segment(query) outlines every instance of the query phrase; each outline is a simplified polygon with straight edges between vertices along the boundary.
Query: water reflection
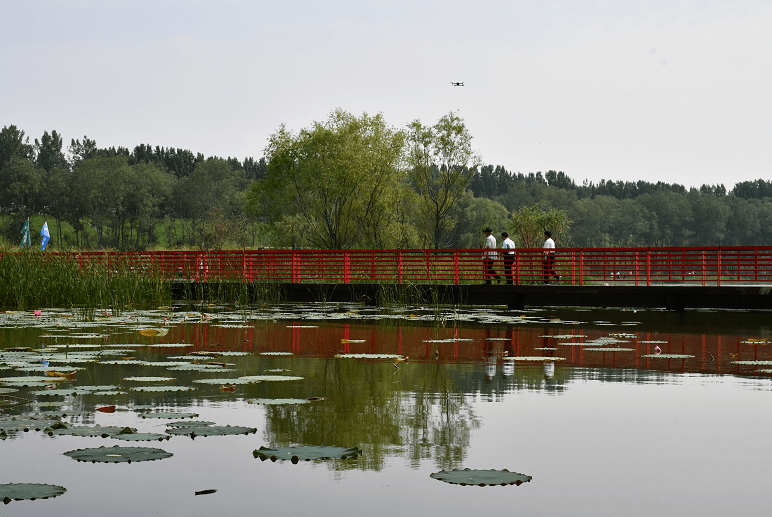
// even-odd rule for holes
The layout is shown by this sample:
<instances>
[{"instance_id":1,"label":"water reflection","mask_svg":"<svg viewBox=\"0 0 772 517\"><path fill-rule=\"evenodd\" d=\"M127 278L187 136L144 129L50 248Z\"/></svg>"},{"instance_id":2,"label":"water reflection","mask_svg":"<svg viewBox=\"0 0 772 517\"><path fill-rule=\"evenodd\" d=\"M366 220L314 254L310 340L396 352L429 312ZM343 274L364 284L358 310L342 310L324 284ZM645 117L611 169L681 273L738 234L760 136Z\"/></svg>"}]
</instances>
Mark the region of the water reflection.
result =
<instances>
[{"instance_id":1,"label":"water reflection","mask_svg":"<svg viewBox=\"0 0 772 517\"><path fill-rule=\"evenodd\" d=\"M636 457L641 444L656 439L657 425L669 431L666 442L688 431L680 423L693 420L714 426L712 406L703 413L693 411L702 394L678 387L706 389L718 404L728 399L730 408L753 410L758 399L744 393L763 395L772 388L762 361L772 361L765 326L750 332L748 322L733 327L733 317L719 325L720 316L673 323L638 313L635 323L628 314L543 311L497 312L486 309L438 319L418 311L384 314L350 306L282 306L274 308L193 316L155 312L125 315L120 319L64 323L54 318L47 322L25 316L0 318L0 377L34 377L52 366L78 368L75 381L59 381L68 386L115 386L121 394L54 397L33 394L39 387L22 387L3 381L0 390L38 405L5 407L1 416L48 412L66 414L65 421L81 424L120 424L158 433L159 422L142 421L141 414L159 410L192 411L220 425L247 425L259 428L245 449L245 456L258 446L331 445L360 448L365 452L358 460L323 463L337 481L344 474L377 473L387 480L396 458L412 471L463 468L507 468L535 475L533 485L545 484L540 498L572 490L558 481L562 472L573 480L584 478L579 464L588 455L619 463L618 455ZM36 457L41 441L14 439L27 434L9 429L0 454L24 450L35 466L48 460ZM221 385L194 382L214 378L223 382L250 375L300 376L300 380L235 385L234 392L224 391ZM125 379L161 376L174 378L171 384L194 388L183 392L136 391L138 382ZM226 457L240 438L197 438L195 448L212 448L212 458ZM7 349L28 347L42 354L32 370ZM43 438L45 445L77 441L78 447L103 445L70 437ZM260 480L268 486L279 467L264 466ZM112 403L120 409L113 416L96 413L96 408ZM141 335L140 328L163 328L166 335ZM265 399L290 399L300 403L254 404ZM544 457L544 462L527 463L530 449ZM660 471L662 466L653 461L645 470L648 477ZM162 447L186 449L177 436ZM524 357L550 357L556 361L518 361ZM193 360L203 369L178 369ZM100 356L79 356L89 349ZM581 456L568 463L572 451ZM63 363L57 355L65 355L71 362ZM598 418L605 427L593 426Z\"/></svg>"}]
</instances>

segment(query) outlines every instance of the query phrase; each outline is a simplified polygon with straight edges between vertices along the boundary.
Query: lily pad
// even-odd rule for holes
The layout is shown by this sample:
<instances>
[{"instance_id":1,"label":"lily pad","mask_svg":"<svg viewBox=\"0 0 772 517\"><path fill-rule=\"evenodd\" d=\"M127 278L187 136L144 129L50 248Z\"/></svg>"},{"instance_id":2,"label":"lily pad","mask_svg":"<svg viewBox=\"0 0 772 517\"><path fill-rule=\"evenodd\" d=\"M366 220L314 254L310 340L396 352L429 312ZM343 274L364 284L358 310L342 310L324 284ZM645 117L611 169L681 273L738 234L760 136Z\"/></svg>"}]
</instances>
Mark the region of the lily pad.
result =
<instances>
[{"instance_id":1,"label":"lily pad","mask_svg":"<svg viewBox=\"0 0 772 517\"><path fill-rule=\"evenodd\" d=\"M187 426L170 428L166 430L167 433L173 435L189 435L194 438L200 436L214 436L235 435L256 433L257 429L255 428L235 426L210 426L206 425L197 427Z\"/></svg>"},{"instance_id":2,"label":"lily pad","mask_svg":"<svg viewBox=\"0 0 772 517\"><path fill-rule=\"evenodd\" d=\"M173 381L177 379L168 377L156 377L148 376L144 377L138 376L136 377L127 377L123 379L124 381L137 382L160 382Z\"/></svg>"},{"instance_id":3,"label":"lily pad","mask_svg":"<svg viewBox=\"0 0 772 517\"><path fill-rule=\"evenodd\" d=\"M210 426L215 424L215 422L203 421L196 421L190 420L192 421L182 421L174 422L166 424L167 426L172 427L197 427Z\"/></svg>"},{"instance_id":4,"label":"lily pad","mask_svg":"<svg viewBox=\"0 0 772 517\"><path fill-rule=\"evenodd\" d=\"M530 482L533 476L530 476L506 470L488 470L454 469L449 471L443 470L439 472L430 474L430 477L451 484L481 486L490 486L499 485L503 486L512 485L519 485L525 482Z\"/></svg>"},{"instance_id":5,"label":"lily pad","mask_svg":"<svg viewBox=\"0 0 772 517\"><path fill-rule=\"evenodd\" d=\"M15 417L7 420L0 420L0 430L11 431L15 430L28 432L27 431L32 430L39 431L58 422L58 420L53 418L42 418L26 417L17 418Z\"/></svg>"},{"instance_id":6,"label":"lily pad","mask_svg":"<svg viewBox=\"0 0 772 517\"><path fill-rule=\"evenodd\" d=\"M667 359L684 359L695 358L691 355L681 354L648 354L645 355L640 356L646 358Z\"/></svg>"},{"instance_id":7,"label":"lily pad","mask_svg":"<svg viewBox=\"0 0 772 517\"><path fill-rule=\"evenodd\" d=\"M123 447L118 445L111 447L104 447L76 450L65 452L64 454L78 461L88 462L117 463L123 462L127 463L143 461L151 461L168 458L174 455L161 449L142 447Z\"/></svg>"},{"instance_id":8,"label":"lily pad","mask_svg":"<svg viewBox=\"0 0 772 517\"><path fill-rule=\"evenodd\" d=\"M208 384L232 385L237 384L247 384L254 383L255 381L243 378L214 378L210 379L196 379L191 382L197 383Z\"/></svg>"},{"instance_id":9,"label":"lily pad","mask_svg":"<svg viewBox=\"0 0 772 517\"><path fill-rule=\"evenodd\" d=\"M14 500L25 500L46 499L50 497L55 497L63 494L67 490L63 487L54 485L25 483L11 483L7 484L0 484L0 500L7 504Z\"/></svg>"},{"instance_id":10,"label":"lily pad","mask_svg":"<svg viewBox=\"0 0 772 517\"><path fill-rule=\"evenodd\" d=\"M337 354L333 357L340 359L359 359L382 360L403 360L406 358L404 356L397 354L375 354L361 353L359 354Z\"/></svg>"},{"instance_id":11,"label":"lily pad","mask_svg":"<svg viewBox=\"0 0 772 517\"><path fill-rule=\"evenodd\" d=\"M268 459L272 461L283 460L290 460L294 465L300 461L322 460L329 459L355 459L363 453L358 447L348 448L321 445L323 446L306 446L275 448L267 448L263 446L253 451L253 456L264 461Z\"/></svg>"},{"instance_id":12,"label":"lily pad","mask_svg":"<svg viewBox=\"0 0 772 517\"><path fill-rule=\"evenodd\" d=\"M531 356L510 356L501 358L504 360L518 361L527 362L544 362L559 361L563 361L566 359L562 357Z\"/></svg>"},{"instance_id":13,"label":"lily pad","mask_svg":"<svg viewBox=\"0 0 772 517\"><path fill-rule=\"evenodd\" d=\"M585 347L582 351L613 352L633 352L636 350L631 348L613 347Z\"/></svg>"},{"instance_id":14,"label":"lily pad","mask_svg":"<svg viewBox=\"0 0 772 517\"><path fill-rule=\"evenodd\" d=\"M200 416L195 413L187 413L165 412L159 412L157 413L149 413L140 415L141 418L146 419L164 419L187 418L194 418Z\"/></svg>"},{"instance_id":15,"label":"lily pad","mask_svg":"<svg viewBox=\"0 0 772 517\"><path fill-rule=\"evenodd\" d=\"M175 386L169 385L167 386L146 386L132 387L129 389L133 391L144 392L176 392L193 391L195 388L191 386Z\"/></svg>"},{"instance_id":16,"label":"lily pad","mask_svg":"<svg viewBox=\"0 0 772 517\"><path fill-rule=\"evenodd\" d=\"M92 426L69 426L65 424L58 424L57 428L53 428L48 431L49 436L60 435L87 437L114 437L122 434L126 435L131 434L135 434L137 430L129 427L111 426L102 426L98 425Z\"/></svg>"},{"instance_id":17,"label":"lily pad","mask_svg":"<svg viewBox=\"0 0 772 517\"><path fill-rule=\"evenodd\" d=\"M303 377L294 376L274 375L257 375L253 376L244 376L239 378L248 382L260 382L267 381L265 382L276 381L293 381L302 380Z\"/></svg>"},{"instance_id":18,"label":"lily pad","mask_svg":"<svg viewBox=\"0 0 772 517\"><path fill-rule=\"evenodd\" d=\"M167 434L149 433L129 433L125 434L112 435L111 438L126 441L161 441L170 439L170 436Z\"/></svg>"},{"instance_id":19,"label":"lily pad","mask_svg":"<svg viewBox=\"0 0 772 517\"><path fill-rule=\"evenodd\" d=\"M281 405L304 404L311 402L307 399L250 399L246 401L250 404L275 405Z\"/></svg>"},{"instance_id":20,"label":"lily pad","mask_svg":"<svg viewBox=\"0 0 772 517\"><path fill-rule=\"evenodd\" d=\"M772 361L766 360L740 360L738 361L732 361L732 364L745 365L757 365L761 366L772 365Z\"/></svg>"}]
</instances>

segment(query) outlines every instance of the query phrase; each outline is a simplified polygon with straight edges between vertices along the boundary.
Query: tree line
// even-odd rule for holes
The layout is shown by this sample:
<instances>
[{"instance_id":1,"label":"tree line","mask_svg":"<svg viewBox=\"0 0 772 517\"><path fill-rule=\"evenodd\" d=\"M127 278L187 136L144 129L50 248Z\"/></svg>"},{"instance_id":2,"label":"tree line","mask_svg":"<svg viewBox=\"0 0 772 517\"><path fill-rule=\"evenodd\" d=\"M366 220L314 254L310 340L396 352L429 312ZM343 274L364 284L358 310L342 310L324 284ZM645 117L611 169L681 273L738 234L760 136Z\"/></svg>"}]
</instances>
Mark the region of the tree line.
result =
<instances>
[{"instance_id":1,"label":"tree line","mask_svg":"<svg viewBox=\"0 0 772 517\"><path fill-rule=\"evenodd\" d=\"M679 184L611 181L577 183L562 171L524 173L508 171L504 166L484 165L472 146L472 137L459 114L451 112L431 126L416 120L401 129L388 124L381 114L356 116L339 109L295 133L283 126L270 136L262 158L207 157L189 150L140 144L132 148L101 148L90 138L72 139L65 152L62 136L54 130L32 141L13 124L0 129L0 234L8 246L18 243L23 222L32 215L48 219L54 247L99 249L296 247L301 248L474 248L482 246L482 227L518 234L526 223L559 225L558 246L571 247L762 245L772 243L772 181L758 180L737 183L730 192L721 184L688 189ZM532 244L532 230L524 231L518 245Z\"/></svg>"}]
</instances>

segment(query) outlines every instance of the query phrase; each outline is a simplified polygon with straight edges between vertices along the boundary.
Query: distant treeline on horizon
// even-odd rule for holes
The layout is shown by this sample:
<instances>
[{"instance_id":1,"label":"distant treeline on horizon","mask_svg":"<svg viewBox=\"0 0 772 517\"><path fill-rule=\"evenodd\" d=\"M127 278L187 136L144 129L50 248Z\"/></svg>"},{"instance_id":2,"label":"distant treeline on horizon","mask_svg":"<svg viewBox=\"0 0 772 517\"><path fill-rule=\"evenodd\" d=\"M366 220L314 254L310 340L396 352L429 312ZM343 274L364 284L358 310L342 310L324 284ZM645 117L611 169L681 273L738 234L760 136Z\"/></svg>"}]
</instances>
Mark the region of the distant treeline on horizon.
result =
<instances>
[{"instance_id":1,"label":"distant treeline on horizon","mask_svg":"<svg viewBox=\"0 0 772 517\"><path fill-rule=\"evenodd\" d=\"M35 214L55 219L57 228L51 243L63 246L141 249L152 246L248 247L289 245L284 240L285 229L267 216L246 208L251 185L266 178L270 165L265 157L228 158L210 157L184 149L141 144L134 147L100 147L90 138L73 139L64 154L62 137L54 130L31 143L24 133L11 124L0 131L0 213L3 217L0 233L10 244L18 240L19 221ZM590 247L625 246L772 245L772 181L759 180L737 182L729 192L722 184L688 188L678 183L600 180L597 184L586 180L579 185L563 171L513 172L500 165L485 165L468 171L467 195L461 197L449 216L455 225L444 247L477 247L479 228L490 225L501 231L507 230L512 212L534 205L565 210L573 225L562 246ZM236 235L228 243L220 242L216 234L228 231ZM425 244L419 238L410 244L420 247Z\"/></svg>"}]
</instances>

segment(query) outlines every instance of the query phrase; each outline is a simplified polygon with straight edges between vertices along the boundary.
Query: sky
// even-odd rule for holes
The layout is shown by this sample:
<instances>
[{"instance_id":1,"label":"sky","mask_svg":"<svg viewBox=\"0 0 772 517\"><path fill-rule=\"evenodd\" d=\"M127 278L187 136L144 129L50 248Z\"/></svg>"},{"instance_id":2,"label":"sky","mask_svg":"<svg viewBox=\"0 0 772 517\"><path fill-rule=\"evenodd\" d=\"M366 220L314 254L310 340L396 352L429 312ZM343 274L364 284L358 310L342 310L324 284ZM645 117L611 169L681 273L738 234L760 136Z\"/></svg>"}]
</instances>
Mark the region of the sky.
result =
<instances>
[{"instance_id":1,"label":"sky","mask_svg":"<svg viewBox=\"0 0 772 517\"><path fill-rule=\"evenodd\" d=\"M295 132L325 118L337 107L356 115L381 113L397 129L416 119L430 126L452 111L463 118L473 138L473 146L485 164L501 165L513 172L562 171L577 182L609 180L679 183L688 187L722 183L729 189L738 181L772 178L772 0L653 0L640 2L609 0L409 0L216 0L5 0L0 21L0 127L15 125L33 140L55 129L66 143L87 136L101 147L147 145L187 149L208 156L261 158L269 137L283 125Z\"/></svg>"}]
</instances>

